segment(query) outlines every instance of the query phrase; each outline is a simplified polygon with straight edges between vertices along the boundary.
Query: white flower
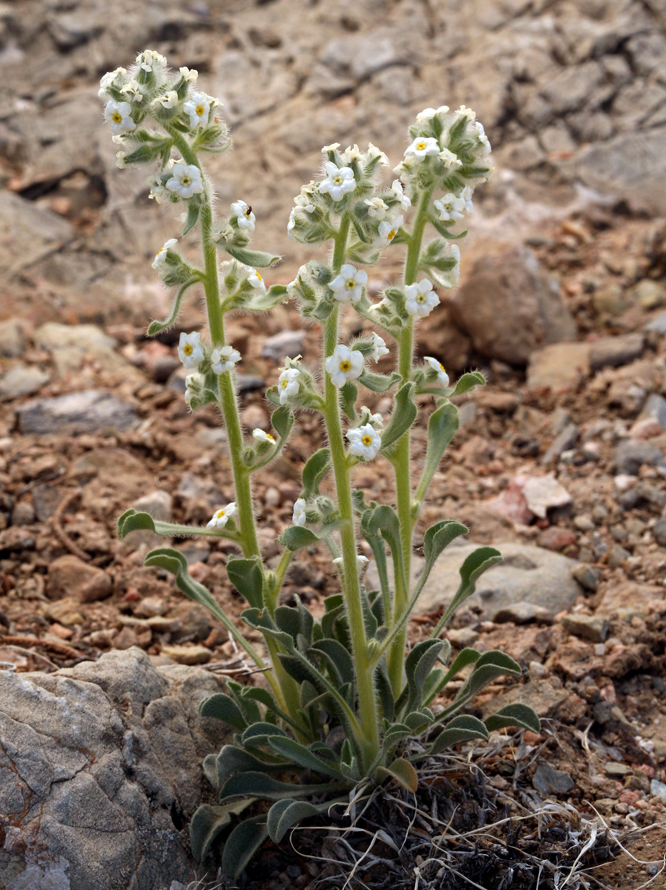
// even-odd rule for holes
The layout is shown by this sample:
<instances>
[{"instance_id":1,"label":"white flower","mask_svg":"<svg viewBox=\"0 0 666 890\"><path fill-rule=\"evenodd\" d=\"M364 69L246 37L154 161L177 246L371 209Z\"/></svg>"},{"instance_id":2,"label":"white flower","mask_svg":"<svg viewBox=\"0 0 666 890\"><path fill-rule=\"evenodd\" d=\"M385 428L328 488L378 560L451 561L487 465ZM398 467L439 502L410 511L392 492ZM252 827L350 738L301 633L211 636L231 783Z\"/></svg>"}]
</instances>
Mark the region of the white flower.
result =
<instances>
[{"instance_id":1,"label":"white flower","mask_svg":"<svg viewBox=\"0 0 666 890\"><path fill-rule=\"evenodd\" d=\"M306 522L306 500L302 498L298 498L294 504L292 520L293 524L297 526L305 526Z\"/></svg>"},{"instance_id":2,"label":"white flower","mask_svg":"<svg viewBox=\"0 0 666 890\"><path fill-rule=\"evenodd\" d=\"M351 429L347 431L346 436L350 444L349 449L350 453L356 456L369 460L374 459L381 448L381 436L369 422L360 427Z\"/></svg>"},{"instance_id":3,"label":"white flower","mask_svg":"<svg viewBox=\"0 0 666 890\"><path fill-rule=\"evenodd\" d=\"M461 199L463 200L465 207L465 211L468 213L473 210L473 204L472 199L473 191L472 187L468 185L463 188L461 195Z\"/></svg>"},{"instance_id":4,"label":"white flower","mask_svg":"<svg viewBox=\"0 0 666 890\"><path fill-rule=\"evenodd\" d=\"M440 147L438 141L433 137L417 137L405 151L405 157L411 157L418 161L422 160L428 156L440 154Z\"/></svg>"},{"instance_id":5,"label":"white flower","mask_svg":"<svg viewBox=\"0 0 666 890\"><path fill-rule=\"evenodd\" d=\"M354 159L355 160L361 161L363 156L357 144L352 147L348 147L341 155L341 159L347 164L351 163Z\"/></svg>"},{"instance_id":6,"label":"white flower","mask_svg":"<svg viewBox=\"0 0 666 890\"><path fill-rule=\"evenodd\" d=\"M207 524L208 528L220 529L225 527L229 519L237 513L237 507L235 502L231 502L215 512L212 518Z\"/></svg>"},{"instance_id":7,"label":"white flower","mask_svg":"<svg viewBox=\"0 0 666 890\"><path fill-rule=\"evenodd\" d=\"M137 80L133 78L122 88L122 92L127 95L130 102L141 103L144 98L141 85Z\"/></svg>"},{"instance_id":8,"label":"white flower","mask_svg":"<svg viewBox=\"0 0 666 890\"><path fill-rule=\"evenodd\" d=\"M402 184L400 180L397 179L392 182L392 189L405 211L411 206L411 200L404 192Z\"/></svg>"},{"instance_id":9,"label":"white flower","mask_svg":"<svg viewBox=\"0 0 666 890\"><path fill-rule=\"evenodd\" d=\"M361 555L356 555L357 570L360 574L362 572L365 566L369 561L367 557ZM343 570L343 566L344 562L343 557L338 557L331 560L338 568L341 573Z\"/></svg>"},{"instance_id":10,"label":"white flower","mask_svg":"<svg viewBox=\"0 0 666 890\"><path fill-rule=\"evenodd\" d=\"M406 299L405 308L409 315L424 317L428 316L433 309L440 302L433 288L432 284L428 279L424 279L417 284L412 284L405 287L405 293Z\"/></svg>"},{"instance_id":11,"label":"white flower","mask_svg":"<svg viewBox=\"0 0 666 890\"><path fill-rule=\"evenodd\" d=\"M159 109L160 106L165 109L173 109L179 102L177 91L171 90L153 100L152 106Z\"/></svg>"},{"instance_id":12,"label":"white flower","mask_svg":"<svg viewBox=\"0 0 666 890\"><path fill-rule=\"evenodd\" d=\"M203 375L199 373L195 373L186 376L186 388L184 398L189 407L192 401L193 397L200 394L205 384L205 379Z\"/></svg>"},{"instance_id":13,"label":"white flower","mask_svg":"<svg viewBox=\"0 0 666 890\"><path fill-rule=\"evenodd\" d=\"M373 332L372 337L372 351L370 354L370 358L377 362L383 356L389 353L389 350L386 346L386 344L382 337Z\"/></svg>"},{"instance_id":14,"label":"white flower","mask_svg":"<svg viewBox=\"0 0 666 890\"><path fill-rule=\"evenodd\" d=\"M105 73L100 80L100 87L98 93L99 97L102 98L106 95L109 88L113 86L116 79L124 77L127 73L126 68L119 67L113 71Z\"/></svg>"},{"instance_id":15,"label":"white flower","mask_svg":"<svg viewBox=\"0 0 666 890\"><path fill-rule=\"evenodd\" d=\"M340 168L335 164L331 162L326 162L325 167L327 176L319 185L320 192L325 193L329 193L334 201L340 201L345 194L354 191L356 184L353 171L350 167L345 166Z\"/></svg>"},{"instance_id":16,"label":"white flower","mask_svg":"<svg viewBox=\"0 0 666 890\"><path fill-rule=\"evenodd\" d=\"M184 66L179 68L179 73L182 78L186 81L191 83L195 83L198 78L198 71L195 69L191 69Z\"/></svg>"},{"instance_id":17,"label":"white flower","mask_svg":"<svg viewBox=\"0 0 666 890\"><path fill-rule=\"evenodd\" d=\"M278 381L279 398L282 405L286 403L290 396L296 395L300 388L300 371L295 368L290 368L284 370L280 375Z\"/></svg>"},{"instance_id":18,"label":"white flower","mask_svg":"<svg viewBox=\"0 0 666 890\"><path fill-rule=\"evenodd\" d=\"M477 132L477 137L482 146L482 155L487 156L491 151L491 146L483 126L480 122L476 121L475 125Z\"/></svg>"},{"instance_id":19,"label":"white flower","mask_svg":"<svg viewBox=\"0 0 666 890\"><path fill-rule=\"evenodd\" d=\"M247 279L252 287L258 289L262 293L266 293L266 286L263 277L254 269L250 269L250 273Z\"/></svg>"},{"instance_id":20,"label":"white flower","mask_svg":"<svg viewBox=\"0 0 666 890\"><path fill-rule=\"evenodd\" d=\"M325 362L325 369L331 377L333 384L337 387L341 387L348 381L358 378L362 374L364 365L362 353L357 350L353 350L344 345L337 345L332 355L327 358Z\"/></svg>"},{"instance_id":21,"label":"white flower","mask_svg":"<svg viewBox=\"0 0 666 890\"><path fill-rule=\"evenodd\" d=\"M460 274L460 248L456 243L452 243L449 248L451 255L455 260L456 264L447 274L449 287L454 287L458 282Z\"/></svg>"},{"instance_id":22,"label":"white flower","mask_svg":"<svg viewBox=\"0 0 666 890\"><path fill-rule=\"evenodd\" d=\"M449 110L448 106L443 105L436 109L430 107L425 109L416 116L416 120L419 121L431 120L435 115L439 113L446 114Z\"/></svg>"},{"instance_id":23,"label":"white flower","mask_svg":"<svg viewBox=\"0 0 666 890\"><path fill-rule=\"evenodd\" d=\"M194 332L187 334L181 331L178 348L178 355L185 368L190 368L197 367L200 362L204 359L204 353L203 348L200 342L200 333Z\"/></svg>"},{"instance_id":24,"label":"white flower","mask_svg":"<svg viewBox=\"0 0 666 890\"><path fill-rule=\"evenodd\" d=\"M120 102L110 99L105 107L104 114L106 121L110 124L113 134L119 136L134 130L136 126L131 117L131 105L127 102Z\"/></svg>"},{"instance_id":25,"label":"white flower","mask_svg":"<svg viewBox=\"0 0 666 890\"><path fill-rule=\"evenodd\" d=\"M156 51L146 50L138 55L137 61L142 69L148 72L155 72L156 69L167 65L167 59Z\"/></svg>"},{"instance_id":26,"label":"white flower","mask_svg":"<svg viewBox=\"0 0 666 890\"><path fill-rule=\"evenodd\" d=\"M429 364L431 369L437 373L438 381L442 387L449 387L449 377L445 370L443 364L433 357L425 356L425 361Z\"/></svg>"},{"instance_id":27,"label":"white flower","mask_svg":"<svg viewBox=\"0 0 666 890\"><path fill-rule=\"evenodd\" d=\"M116 166L120 169L124 169L126 165L125 160L127 153L123 151L118 151L116 154Z\"/></svg>"},{"instance_id":28,"label":"white flower","mask_svg":"<svg viewBox=\"0 0 666 890\"><path fill-rule=\"evenodd\" d=\"M329 286L333 291L335 299L341 302L349 302L356 303L361 298L363 289L367 283L368 277L366 271L356 269L352 264L343 264L339 275L331 281Z\"/></svg>"},{"instance_id":29,"label":"white flower","mask_svg":"<svg viewBox=\"0 0 666 890\"><path fill-rule=\"evenodd\" d=\"M368 206L368 216L369 216L380 221L385 219L387 212L389 209L387 204L379 197L376 197L371 199L367 199L363 202Z\"/></svg>"},{"instance_id":30,"label":"white flower","mask_svg":"<svg viewBox=\"0 0 666 890\"><path fill-rule=\"evenodd\" d=\"M373 160L378 159L380 164L383 166L387 166L389 162L387 155L376 146L369 142L368 147L367 155L369 160Z\"/></svg>"},{"instance_id":31,"label":"white flower","mask_svg":"<svg viewBox=\"0 0 666 890\"><path fill-rule=\"evenodd\" d=\"M335 151L340 147L340 143L332 143L332 144L325 146L321 149L322 153L334 152Z\"/></svg>"},{"instance_id":32,"label":"white flower","mask_svg":"<svg viewBox=\"0 0 666 890\"><path fill-rule=\"evenodd\" d=\"M442 221L450 221L462 219L466 208L466 201L461 197L457 197L452 193L448 193L440 199L434 201L434 206L439 213L439 219Z\"/></svg>"},{"instance_id":33,"label":"white flower","mask_svg":"<svg viewBox=\"0 0 666 890\"><path fill-rule=\"evenodd\" d=\"M184 103L183 110L190 117L190 128L194 129L207 123L210 110L210 103L206 95L198 92L194 92L189 100Z\"/></svg>"},{"instance_id":34,"label":"white flower","mask_svg":"<svg viewBox=\"0 0 666 890\"><path fill-rule=\"evenodd\" d=\"M459 167L463 165L455 153L451 152L448 148L444 148L439 152L439 156L447 169L451 169L453 167Z\"/></svg>"},{"instance_id":35,"label":"white flower","mask_svg":"<svg viewBox=\"0 0 666 890\"><path fill-rule=\"evenodd\" d=\"M171 177L166 183L166 187L169 191L178 195L182 198L189 199L194 194L198 194L204 191L203 183L200 170L194 165L188 165L181 162L174 164Z\"/></svg>"},{"instance_id":36,"label":"white flower","mask_svg":"<svg viewBox=\"0 0 666 890\"><path fill-rule=\"evenodd\" d=\"M404 220L404 216L400 215L391 220L384 220L379 224L378 231L378 237L372 245L376 247L385 247L389 245L397 233Z\"/></svg>"},{"instance_id":37,"label":"white flower","mask_svg":"<svg viewBox=\"0 0 666 890\"><path fill-rule=\"evenodd\" d=\"M170 199L170 192L163 183L159 175L155 176L149 177L147 183L150 187L149 199L154 199L158 204L167 203Z\"/></svg>"},{"instance_id":38,"label":"white flower","mask_svg":"<svg viewBox=\"0 0 666 890\"><path fill-rule=\"evenodd\" d=\"M250 206L241 199L231 204L232 218L236 217L238 228L253 232L255 228L256 218Z\"/></svg>"},{"instance_id":39,"label":"white flower","mask_svg":"<svg viewBox=\"0 0 666 890\"><path fill-rule=\"evenodd\" d=\"M158 252L152 265L153 268L159 271L165 264L168 250L177 244L177 239L169 239Z\"/></svg>"},{"instance_id":40,"label":"white flower","mask_svg":"<svg viewBox=\"0 0 666 890\"><path fill-rule=\"evenodd\" d=\"M240 352L228 345L214 349L211 354L211 367L214 373L219 375L233 369L235 365L241 358Z\"/></svg>"},{"instance_id":41,"label":"white flower","mask_svg":"<svg viewBox=\"0 0 666 890\"><path fill-rule=\"evenodd\" d=\"M313 204L312 204L308 195L302 193L294 198L295 205L299 208L301 208L310 213L314 212L315 208Z\"/></svg>"},{"instance_id":42,"label":"white flower","mask_svg":"<svg viewBox=\"0 0 666 890\"><path fill-rule=\"evenodd\" d=\"M255 428L252 433L254 439L260 442L266 442L270 444L276 444L274 437L267 433L263 429Z\"/></svg>"}]
</instances>

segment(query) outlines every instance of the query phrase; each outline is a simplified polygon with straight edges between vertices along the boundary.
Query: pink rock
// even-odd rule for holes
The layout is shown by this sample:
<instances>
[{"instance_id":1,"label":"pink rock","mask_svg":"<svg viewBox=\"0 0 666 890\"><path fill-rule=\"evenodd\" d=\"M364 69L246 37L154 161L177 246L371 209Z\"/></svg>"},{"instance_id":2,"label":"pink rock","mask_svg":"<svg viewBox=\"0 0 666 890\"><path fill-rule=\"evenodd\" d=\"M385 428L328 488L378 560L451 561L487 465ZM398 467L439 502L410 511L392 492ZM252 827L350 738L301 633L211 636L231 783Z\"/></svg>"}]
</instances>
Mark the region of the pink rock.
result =
<instances>
[{"instance_id":1,"label":"pink rock","mask_svg":"<svg viewBox=\"0 0 666 890\"><path fill-rule=\"evenodd\" d=\"M538 542L539 546L543 547L552 551L558 552L576 543L576 536L571 530L560 528L556 526L551 526L544 530L539 537Z\"/></svg>"},{"instance_id":2,"label":"pink rock","mask_svg":"<svg viewBox=\"0 0 666 890\"><path fill-rule=\"evenodd\" d=\"M533 515L529 508L523 490L528 477L516 476L509 484L500 495L487 503L487 507L494 512L504 516L514 522L527 525L531 522Z\"/></svg>"}]
</instances>

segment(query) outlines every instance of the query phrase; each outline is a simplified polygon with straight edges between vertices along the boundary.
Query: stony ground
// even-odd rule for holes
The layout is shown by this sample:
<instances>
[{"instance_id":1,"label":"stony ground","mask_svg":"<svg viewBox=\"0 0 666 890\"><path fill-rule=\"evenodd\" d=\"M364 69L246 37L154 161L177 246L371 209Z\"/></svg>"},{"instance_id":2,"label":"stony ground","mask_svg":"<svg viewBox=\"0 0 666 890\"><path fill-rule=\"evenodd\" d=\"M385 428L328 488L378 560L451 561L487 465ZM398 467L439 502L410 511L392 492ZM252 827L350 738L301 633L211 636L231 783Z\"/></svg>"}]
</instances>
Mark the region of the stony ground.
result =
<instances>
[{"instance_id":1,"label":"stony ground","mask_svg":"<svg viewBox=\"0 0 666 890\"><path fill-rule=\"evenodd\" d=\"M110 23L101 4L27 2L0 10L0 65L7 86L0 104L0 276L0 660L20 671L53 669L137 645L156 658L208 665L221 677L239 670L234 648L204 611L182 599L169 579L141 566L146 550L158 543L142 532L117 541L114 519L131 504L176 522L205 523L217 506L233 498L223 434L214 411L188 412L175 347L180 328L152 342L144 337L146 319L166 314L168 297L147 274L154 251L176 232L168 211L148 205L141 177L113 167L114 147L102 125L95 84L100 75L149 43L177 64L200 67L206 89L223 97L237 149L214 164L221 202L244 196L255 207L262 244L286 255L270 280L288 282L303 257L283 235L292 197L317 170L320 143L373 140L399 160L404 126L423 105L464 102L477 108L496 150L498 173L478 203L459 290L420 328L419 352L439 356L454 374L481 367L489 384L460 404L462 425L432 485L422 527L441 517L465 520L473 543L532 545L576 559L568 601L524 597L495 613L480 601L457 617L449 635L455 647L504 648L525 667L521 684L492 686L479 708L500 697L530 702L544 719L544 731L486 752L482 762L492 788L526 808L548 797L633 836L632 854L592 872L606 886L660 886L666 799L666 230L662 164L666 96L664 10L653 2L385 3L193 3L183 10L167 4L151 18L127 0ZM285 351L318 362L318 329L304 330L292 309L283 306L264 319L235 318L229 336L244 357L239 394L246 428L270 428L264 388L275 382ZM266 557L279 554L277 537L290 520L303 462L320 443L320 424L303 414L284 454L257 482L256 497ZM199 540L178 543L196 576L232 615L242 609L223 572L228 548ZM321 552L293 562L284 599L297 592L316 609L337 584L328 557ZM387 469L379 462L360 469L355 482L379 499L392 499ZM400 265L397 247L369 282L377 294ZM279 865L264 886L305 886L310 872L282 876ZM439 615L432 600L414 623L415 640ZM199 307L191 304L181 322L186 331L202 325ZM422 446L430 404L424 398L415 442ZM382 398L367 394L370 408L385 410Z\"/></svg>"}]
</instances>

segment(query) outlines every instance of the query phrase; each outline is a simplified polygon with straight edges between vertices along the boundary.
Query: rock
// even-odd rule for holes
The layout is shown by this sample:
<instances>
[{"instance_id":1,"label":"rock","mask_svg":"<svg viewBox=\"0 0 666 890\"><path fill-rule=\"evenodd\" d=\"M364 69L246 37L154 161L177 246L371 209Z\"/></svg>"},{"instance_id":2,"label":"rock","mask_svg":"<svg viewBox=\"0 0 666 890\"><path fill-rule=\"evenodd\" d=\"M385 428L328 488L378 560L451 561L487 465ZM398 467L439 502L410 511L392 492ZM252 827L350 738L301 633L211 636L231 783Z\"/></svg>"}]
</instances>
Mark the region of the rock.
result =
<instances>
[{"instance_id":1,"label":"rock","mask_svg":"<svg viewBox=\"0 0 666 890\"><path fill-rule=\"evenodd\" d=\"M601 616L590 616L577 613L563 616L559 621L565 629L576 636L594 643L604 642L608 636L609 626L609 621L607 617Z\"/></svg>"},{"instance_id":2,"label":"rock","mask_svg":"<svg viewBox=\"0 0 666 890\"><path fill-rule=\"evenodd\" d=\"M0 401L9 401L38 392L51 378L50 374L35 367L28 367L21 365L16 365L0 377Z\"/></svg>"},{"instance_id":3,"label":"rock","mask_svg":"<svg viewBox=\"0 0 666 890\"><path fill-rule=\"evenodd\" d=\"M13 274L37 261L47 250L56 250L74 238L74 232L71 224L56 214L40 207L33 201L25 200L9 191L3 189L0 193L0 242L3 246L0 262L0 280L9 281Z\"/></svg>"},{"instance_id":4,"label":"rock","mask_svg":"<svg viewBox=\"0 0 666 890\"><path fill-rule=\"evenodd\" d=\"M609 615L618 614L628 619L634 615L643 615L648 614L650 606L654 601L664 601L664 590L661 586L643 584L631 581L627 581L617 584L611 584L606 587L596 610L596 615Z\"/></svg>"},{"instance_id":5,"label":"rock","mask_svg":"<svg viewBox=\"0 0 666 890\"><path fill-rule=\"evenodd\" d=\"M170 493L162 489L158 489L143 496L136 500L133 505L134 509L138 512L146 512L154 519L160 521L170 523L173 519L172 511L173 509L173 499Z\"/></svg>"},{"instance_id":6,"label":"rock","mask_svg":"<svg viewBox=\"0 0 666 890\"><path fill-rule=\"evenodd\" d=\"M211 650L202 645L171 645L163 644L161 647L161 654L171 659L178 664L187 665L195 665L208 663L212 656Z\"/></svg>"},{"instance_id":7,"label":"rock","mask_svg":"<svg viewBox=\"0 0 666 890\"><path fill-rule=\"evenodd\" d=\"M593 592L597 589L600 577L600 571L582 562L573 569L572 574L576 581L586 590Z\"/></svg>"},{"instance_id":8,"label":"rock","mask_svg":"<svg viewBox=\"0 0 666 890\"><path fill-rule=\"evenodd\" d=\"M619 443L614 452L614 460L617 472L621 475L636 476L644 463L654 466L664 466L664 455L661 449L655 444L645 441L636 441L627 439Z\"/></svg>"},{"instance_id":9,"label":"rock","mask_svg":"<svg viewBox=\"0 0 666 890\"><path fill-rule=\"evenodd\" d=\"M577 425L573 423L567 423L565 427L559 432L541 459L541 463L548 465L558 458L563 452L573 448L577 441L579 436L579 429Z\"/></svg>"},{"instance_id":10,"label":"rock","mask_svg":"<svg viewBox=\"0 0 666 890\"><path fill-rule=\"evenodd\" d=\"M120 373L141 379L140 371L115 352L116 341L107 335L98 327L92 324L74 325L47 323L35 330L35 344L44 348L50 352L59 375L64 377L80 369L87 355L92 355L103 369L111 373Z\"/></svg>"},{"instance_id":11,"label":"rock","mask_svg":"<svg viewBox=\"0 0 666 890\"><path fill-rule=\"evenodd\" d=\"M617 544L613 544L609 551L607 558L607 563L610 568L618 568L624 565L626 561L632 555L629 551Z\"/></svg>"},{"instance_id":12,"label":"rock","mask_svg":"<svg viewBox=\"0 0 666 890\"><path fill-rule=\"evenodd\" d=\"M134 615L139 618L149 618L159 616L164 616L168 610L168 602L160 596L149 596L141 599L133 609Z\"/></svg>"},{"instance_id":13,"label":"rock","mask_svg":"<svg viewBox=\"0 0 666 890\"><path fill-rule=\"evenodd\" d=\"M451 644L462 649L463 648L472 646L479 639L479 633L471 628L463 628L455 629L451 628L446 630L446 637Z\"/></svg>"},{"instance_id":14,"label":"rock","mask_svg":"<svg viewBox=\"0 0 666 890\"><path fill-rule=\"evenodd\" d=\"M602 338L590 344L590 367L594 372L604 367L617 367L638 359L642 354L645 344L645 338L641 331L622 335Z\"/></svg>"},{"instance_id":15,"label":"rock","mask_svg":"<svg viewBox=\"0 0 666 890\"><path fill-rule=\"evenodd\" d=\"M303 353L305 331L299 330L286 330L265 339L262 349L262 356L281 364L286 356L293 358Z\"/></svg>"},{"instance_id":16,"label":"rock","mask_svg":"<svg viewBox=\"0 0 666 890\"><path fill-rule=\"evenodd\" d=\"M653 797L656 797L665 802L666 802L666 784L656 779L652 779L650 785L650 792Z\"/></svg>"},{"instance_id":17,"label":"rock","mask_svg":"<svg viewBox=\"0 0 666 890\"><path fill-rule=\"evenodd\" d=\"M666 399L657 393L651 393L648 397L641 413L641 418L655 420L661 430L666 429Z\"/></svg>"},{"instance_id":18,"label":"rock","mask_svg":"<svg viewBox=\"0 0 666 890\"><path fill-rule=\"evenodd\" d=\"M173 880L189 881L194 869L180 832L200 802L202 782L201 758L217 750L225 737L218 721L204 721L197 715L200 700L220 690L216 679L202 671L176 666L155 669L142 651L132 649L102 655L99 660L49 674L0 672L0 721L3 743L0 753L0 807L6 832L1 862L6 887L47 890L122 890L165 887Z\"/></svg>"},{"instance_id":19,"label":"rock","mask_svg":"<svg viewBox=\"0 0 666 890\"><path fill-rule=\"evenodd\" d=\"M528 507L533 514L540 518L546 518L548 509L565 506L571 503L571 497L564 487L559 484L553 475L539 477L529 477L524 485L523 490Z\"/></svg>"},{"instance_id":20,"label":"rock","mask_svg":"<svg viewBox=\"0 0 666 890\"><path fill-rule=\"evenodd\" d=\"M0 322L0 356L5 357L12 358L20 356L25 351L26 345L26 327L25 322L19 319L10 319Z\"/></svg>"},{"instance_id":21,"label":"rock","mask_svg":"<svg viewBox=\"0 0 666 890\"><path fill-rule=\"evenodd\" d=\"M0 532L0 555L6 555L10 553L34 549L36 542L35 534L18 526L12 526Z\"/></svg>"},{"instance_id":22,"label":"rock","mask_svg":"<svg viewBox=\"0 0 666 890\"><path fill-rule=\"evenodd\" d=\"M524 477L516 477L510 481L508 485L500 495L485 503L488 509L499 514L516 523L528 525L532 519L532 513L529 508L524 493Z\"/></svg>"},{"instance_id":23,"label":"rock","mask_svg":"<svg viewBox=\"0 0 666 890\"><path fill-rule=\"evenodd\" d=\"M82 433L98 433L106 429L124 431L138 426L139 420L133 407L127 403L113 396L107 390L86 390L81 392L45 399L40 399L26 403L16 409L20 433L41 435L57 433L68 435L74 435Z\"/></svg>"},{"instance_id":24,"label":"rock","mask_svg":"<svg viewBox=\"0 0 666 890\"><path fill-rule=\"evenodd\" d=\"M571 530L554 526L550 526L539 535L538 542L539 546L552 551L557 552L561 551L568 547L575 545L577 539L575 534Z\"/></svg>"},{"instance_id":25,"label":"rock","mask_svg":"<svg viewBox=\"0 0 666 890\"><path fill-rule=\"evenodd\" d=\"M71 596L67 596L45 606L43 613L46 618L64 625L70 626L75 625L82 625L85 621L79 610L80 602Z\"/></svg>"},{"instance_id":26,"label":"rock","mask_svg":"<svg viewBox=\"0 0 666 890\"><path fill-rule=\"evenodd\" d=\"M242 372L236 372L236 386L238 393L252 392L258 390L264 389L266 386L266 381L261 377L257 375L246 374Z\"/></svg>"},{"instance_id":27,"label":"rock","mask_svg":"<svg viewBox=\"0 0 666 890\"><path fill-rule=\"evenodd\" d=\"M544 761L538 761L536 771L532 781L534 788L541 794L548 797L553 792L565 794L573 789L575 784L574 780L569 773L557 770Z\"/></svg>"},{"instance_id":28,"label":"rock","mask_svg":"<svg viewBox=\"0 0 666 890\"><path fill-rule=\"evenodd\" d=\"M603 142L584 147L573 160L573 166L576 174L584 184L603 193L640 201L659 215L666 214L666 191L654 188L654 182L663 182L666 178L666 155L663 150L666 134L666 127L659 126L641 131L641 152L635 152L635 132L627 132ZM630 156L634 158L634 163L627 164L626 159Z\"/></svg>"},{"instance_id":29,"label":"rock","mask_svg":"<svg viewBox=\"0 0 666 890\"><path fill-rule=\"evenodd\" d=\"M666 547L666 517L657 520L652 529L655 541L662 547Z\"/></svg>"},{"instance_id":30,"label":"rock","mask_svg":"<svg viewBox=\"0 0 666 890\"><path fill-rule=\"evenodd\" d=\"M571 693L568 689L555 687L546 677L530 680L527 684L515 686L504 694L494 697L492 701L485 703L481 706L483 719L509 704L520 702L531 706L540 718L555 716L561 706L569 697Z\"/></svg>"},{"instance_id":31,"label":"rock","mask_svg":"<svg viewBox=\"0 0 666 890\"><path fill-rule=\"evenodd\" d=\"M251 431L257 428L266 432L271 429L271 424L267 414L262 406L255 404L250 404L241 414L241 421L243 425L247 430Z\"/></svg>"},{"instance_id":32,"label":"rock","mask_svg":"<svg viewBox=\"0 0 666 890\"><path fill-rule=\"evenodd\" d=\"M575 323L560 296L558 286L552 282L532 252L527 248L487 242L474 245L478 258L449 303L454 323L471 337L475 349L485 356L501 360L513 365L524 366L533 352L546 344L572 339L576 332Z\"/></svg>"},{"instance_id":33,"label":"rock","mask_svg":"<svg viewBox=\"0 0 666 890\"><path fill-rule=\"evenodd\" d=\"M522 625L534 622L549 625L554 622L554 616L550 611L534 603L522 601L518 601L505 608L499 610L495 615L493 621L498 624L505 623L513 623L518 625Z\"/></svg>"},{"instance_id":34,"label":"rock","mask_svg":"<svg viewBox=\"0 0 666 890\"><path fill-rule=\"evenodd\" d=\"M590 369L589 355L591 346L587 343L573 342L564 342L551 345L535 351L531 354L527 370L527 384L529 388L548 388L557 392L566 389L573 389L589 375Z\"/></svg>"},{"instance_id":35,"label":"rock","mask_svg":"<svg viewBox=\"0 0 666 890\"><path fill-rule=\"evenodd\" d=\"M632 288L631 292L635 299L648 311L659 307L666 304L666 287L659 282L651 279L642 279Z\"/></svg>"},{"instance_id":36,"label":"rock","mask_svg":"<svg viewBox=\"0 0 666 890\"><path fill-rule=\"evenodd\" d=\"M54 560L49 567L47 586L47 594L52 599L60 599L67 596L74 598L83 603L91 602L103 599L111 595L113 585L110 576L103 570L87 564L74 555L67 554Z\"/></svg>"},{"instance_id":37,"label":"rock","mask_svg":"<svg viewBox=\"0 0 666 890\"><path fill-rule=\"evenodd\" d=\"M480 605L483 610L483 618L493 620L499 611L519 602L527 602L541 607L553 614L571 608L580 594L580 588L570 572L578 563L566 557L537 547L509 542L495 544L504 561L494 566L479 578L475 594L466 602ZM478 548L476 544L452 544L439 558L426 582L418 604L418 612L428 612L449 604L460 582L459 569L467 557ZM371 562L368 568L367 581L369 588L379 585L375 564ZM414 558L413 563L413 576L418 577L423 568L423 560Z\"/></svg>"},{"instance_id":38,"label":"rock","mask_svg":"<svg viewBox=\"0 0 666 890\"><path fill-rule=\"evenodd\" d=\"M644 331L660 334L666 334L666 312L662 312L644 326Z\"/></svg>"}]
</instances>

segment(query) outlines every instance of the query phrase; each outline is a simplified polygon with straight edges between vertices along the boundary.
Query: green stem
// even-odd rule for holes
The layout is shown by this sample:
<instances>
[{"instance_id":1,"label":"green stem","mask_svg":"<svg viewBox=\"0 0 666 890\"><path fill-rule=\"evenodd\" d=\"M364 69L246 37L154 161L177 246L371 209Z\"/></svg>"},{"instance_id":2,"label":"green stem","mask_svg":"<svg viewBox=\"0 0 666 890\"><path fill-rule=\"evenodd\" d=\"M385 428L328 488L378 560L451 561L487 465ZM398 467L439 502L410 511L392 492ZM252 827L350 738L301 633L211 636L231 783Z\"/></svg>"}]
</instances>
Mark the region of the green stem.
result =
<instances>
[{"instance_id":1,"label":"green stem","mask_svg":"<svg viewBox=\"0 0 666 890\"><path fill-rule=\"evenodd\" d=\"M356 674L359 703L359 714L363 738L359 739L365 768L373 761L379 746L379 733L374 686L367 644L357 563L357 549L350 478L343 437L338 389L333 383L329 374L324 370L325 392L325 404L324 415L326 423L341 521L340 532L343 567L342 585L346 606ZM324 326L324 360L334 353L338 340L338 308L331 313ZM335 242L333 265L334 274L338 272L344 261L350 221L346 215L342 220Z\"/></svg>"},{"instance_id":2,"label":"green stem","mask_svg":"<svg viewBox=\"0 0 666 890\"><path fill-rule=\"evenodd\" d=\"M412 514L412 498L410 472L410 430L397 441L394 462L397 509L400 527L404 572L407 585L411 586L411 569L412 539L415 520ZM404 285L416 283L422 243L432 189L421 192L418 204L405 264ZM396 699L401 692L404 680L404 657L406 634L406 626L396 636L387 656L387 668L393 692ZM412 370L414 322L411 318L400 335L399 347L398 371L404 384L410 379ZM402 585L396 583L392 621L397 621L407 606L408 592L402 589Z\"/></svg>"}]
</instances>

